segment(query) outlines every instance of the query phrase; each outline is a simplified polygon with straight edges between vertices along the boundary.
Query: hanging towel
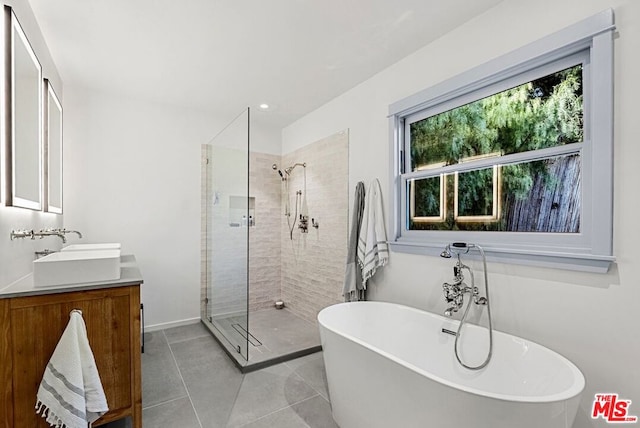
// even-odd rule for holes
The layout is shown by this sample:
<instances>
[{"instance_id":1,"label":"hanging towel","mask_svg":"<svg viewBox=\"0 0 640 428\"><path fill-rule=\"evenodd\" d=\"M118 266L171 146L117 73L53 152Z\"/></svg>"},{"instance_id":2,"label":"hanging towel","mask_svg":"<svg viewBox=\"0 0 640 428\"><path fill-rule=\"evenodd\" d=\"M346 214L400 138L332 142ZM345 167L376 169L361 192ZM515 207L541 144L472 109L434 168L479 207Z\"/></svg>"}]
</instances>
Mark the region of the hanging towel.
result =
<instances>
[{"instance_id":1,"label":"hanging towel","mask_svg":"<svg viewBox=\"0 0 640 428\"><path fill-rule=\"evenodd\" d=\"M85 324L80 310L73 310L70 314L70 320L57 345L44 373L37 395L36 413L41 414L49 425L61 428L86 428L108 411L108 407L93 355L89 345Z\"/></svg>"},{"instance_id":2,"label":"hanging towel","mask_svg":"<svg viewBox=\"0 0 640 428\"><path fill-rule=\"evenodd\" d=\"M363 284L366 289L366 281L373 276L378 268L386 265L389 256L385 224L383 212L381 187L378 179L374 179L370 184L367 190L364 212L360 233L357 253L358 263L362 270Z\"/></svg>"},{"instance_id":3,"label":"hanging towel","mask_svg":"<svg viewBox=\"0 0 640 428\"><path fill-rule=\"evenodd\" d=\"M364 211L365 199L365 187L363 182L358 182L356 186L351 228L350 236L348 246L348 253L346 263L345 280L343 290L345 301L356 301L365 300L365 290L362 278L362 271L358 268L357 257L357 250L359 239L361 225Z\"/></svg>"}]
</instances>

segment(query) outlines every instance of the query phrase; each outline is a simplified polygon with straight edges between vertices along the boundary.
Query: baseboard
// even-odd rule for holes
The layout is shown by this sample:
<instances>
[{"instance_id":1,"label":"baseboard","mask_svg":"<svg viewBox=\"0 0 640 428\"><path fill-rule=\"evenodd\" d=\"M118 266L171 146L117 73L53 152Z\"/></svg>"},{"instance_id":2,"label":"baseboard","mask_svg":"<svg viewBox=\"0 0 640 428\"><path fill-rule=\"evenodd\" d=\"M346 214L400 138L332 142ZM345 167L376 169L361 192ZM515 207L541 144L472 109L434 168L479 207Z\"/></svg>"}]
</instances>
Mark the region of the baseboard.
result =
<instances>
[{"instance_id":1,"label":"baseboard","mask_svg":"<svg viewBox=\"0 0 640 428\"><path fill-rule=\"evenodd\" d=\"M193 318L175 321L150 325L145 325L145 332L151 332L161 330L188 325L195 324L200 322L200 317L196 318Z\"/></svg>"}]
</instances>

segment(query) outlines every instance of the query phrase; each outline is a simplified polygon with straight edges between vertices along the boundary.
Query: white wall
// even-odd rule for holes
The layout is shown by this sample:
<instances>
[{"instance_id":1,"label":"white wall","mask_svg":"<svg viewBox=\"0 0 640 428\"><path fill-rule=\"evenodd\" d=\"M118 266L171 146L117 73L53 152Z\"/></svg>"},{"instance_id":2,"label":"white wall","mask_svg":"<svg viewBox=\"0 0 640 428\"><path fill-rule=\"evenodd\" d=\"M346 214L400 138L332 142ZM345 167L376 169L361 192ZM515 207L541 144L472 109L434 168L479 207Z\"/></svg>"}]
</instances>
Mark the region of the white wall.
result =
<instances>
[{"instance_id":1,"label":"white wall","mask_svg":"<svg viewBox=\"0 0 640 428\"><path fill-rule=\"evenodd\" d=\"M350 208L353 201L353 190L357 181L380 177L388 208L389 154L388 105L403 98L610 7L614 7L619 35L615 42L615 219L614 252L618 261L608 274L594 274L510 265L490 265L490 281L492 288L492 308L496 328L543 344L561 353L576 363L586 376L587 384L575 426L580 428L605 426L606 422L590 420L590 412L594 394L598 392L616 392L623 398L634 400L630 414L640 415L640 342L637 338L640 325L640 286L636 269L640 254L637 214L640 207L634 186L640 179L640 170L637 166L640 150L637 140L637 100L640 93L637 76L640 33L640 3L632 0L542 0L534 3L523 0L513 0L504 2L349 91L283 130L283 151L287 152L341 129L350 128L349 176ZM373 299L398 302L440 313L444 310L441 288L442 281L450 280L452 263L439 258L403 254L394 252L387 267L373 279L370 290Z\"/></svg>"},{"instance_id":2,"label":"white wall","mask_svg":"<svg viewBox=\"0 0 640 428\"><path fill-rule=\"evenodd\" d=\"M64 179L65 227L81 230L86 238L82 242L121 242L123 252L136 255L144 280L142 295L147 326L161 326L199 318L200 272L200 174L201 144L206 143L230 121L232 117L221 118L199 111L192 111L109 93L101 93L71 85L65 89L65 161ZM280 149L279 135L254 129L252 136L255 145L265 151Z\"/></svg>"},{"instance_id":3,"label":"white wall","mask_svg":"<svg viewBox=\"0 0 640 428\"><path fill-rule=\"evenodd\" d=\"M58 249L61 245L61 240L56 237L50 237L39 240L19 239L11 241L9 237L12 229L33 229L37 231L44 228L62 227L63 216L20 208L6 207L0 205L0 289L32 272L32 262L35 257L34 252L45 248ZM63 96L62 82L31 10L30 6L26 0L15 0L2 2L12 7L22 26L42 66L43 77L50 79L59 97ZM0 177L5 177L4 165L0 163ZM1 34L4 33L4 18L0 21ZM69 235L69 239L73 239L73 235ZM4 70L4 61L2 67Z\"/></svg>"}]
</instances>

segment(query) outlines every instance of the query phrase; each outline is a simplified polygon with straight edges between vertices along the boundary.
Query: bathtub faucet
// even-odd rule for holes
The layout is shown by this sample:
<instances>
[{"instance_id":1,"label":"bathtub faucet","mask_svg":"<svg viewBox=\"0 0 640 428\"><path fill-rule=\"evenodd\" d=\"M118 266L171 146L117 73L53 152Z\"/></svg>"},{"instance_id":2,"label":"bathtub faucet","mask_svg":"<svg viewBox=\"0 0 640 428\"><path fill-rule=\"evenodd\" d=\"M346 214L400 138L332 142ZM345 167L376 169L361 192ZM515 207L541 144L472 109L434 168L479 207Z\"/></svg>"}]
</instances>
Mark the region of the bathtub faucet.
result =
<instances>
[{"instance_id":1,"label":"bathtub faucet","mask_svg":"<svg viewBox=\"0 0 640 428\"><path fill-rule=\"evenodd\" d=\"M443 283L443 293L448 306L444 313L445 316L451 316L463 306L465 293L469 293L475 304L486 305L486 298L480 297L478 288L474 286L468 286L464 281L463 269L467 269L470 275L473 277L473 273L469 266L462 263L458 254L458 259L454 268L454 283Z\"/></svg>"},{"instance_id":2,"label":"bathtub faucet","mask_svg":"<svg viewBox=\"0 0 640 428\"><path fill-rule=\"evenodd\" d=\"M469 293L470 297L464 310L455 335L454 350L455 357L460 365L469 370L480 370L487 366L491 359L493 347L493 334L492 321L489 297L489 289L486 258L484 250L480 245L461 242L454 242L447 245L444 250L440 255L444 258L451 258L454 253L457 257L457 261L454 267L454 279L453 283L443 283L444 296L448 306L444 313L445 316L451 316L463 306L465 293ZM467 317L472 304L470 303L475 303L475 306L482 306L486 307L488 323L489 341L489 350L485 359L481 364L474 366L469 365L462 360L459 352L458 345L460 341L463 326L467 321ZM470 249L474 249L479 252L482 260L485 296L480 298L478 289L475 285L474 273L470 267L462 263L461 258L461 254L468 254ZM471 286L465 285L463 271L465 268L467 270L470 278Z\"/></svg>"}]
</instances>

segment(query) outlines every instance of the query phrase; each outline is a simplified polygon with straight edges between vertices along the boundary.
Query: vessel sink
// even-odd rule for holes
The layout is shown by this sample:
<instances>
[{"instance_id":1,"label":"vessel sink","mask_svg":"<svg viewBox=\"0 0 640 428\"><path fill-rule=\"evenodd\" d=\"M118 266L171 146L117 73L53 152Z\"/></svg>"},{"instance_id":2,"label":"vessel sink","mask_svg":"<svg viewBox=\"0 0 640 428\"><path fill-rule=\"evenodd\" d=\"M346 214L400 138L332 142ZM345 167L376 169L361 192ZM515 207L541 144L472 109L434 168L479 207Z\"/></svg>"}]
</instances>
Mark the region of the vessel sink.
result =
<instances>
[{"instance_id":1,"label":"vessel sink","mask_svg":"<svg viewBox=\"0 0 640 428\"><path fill-rule=\"evenodd\" d=\"M83 251L104 250L120 250L122 244L118 243L95 243L93 244L73 244L62 248L61 251Z\"/></svg>"},{"instance_id":2,"label":"vessel sink","mask_svg":"<svg viewBox=\"0 0 640 428\"><path fill-rule=\"evenodd\" d=\"M33 281L35 287L74 284L113 280L120 279L120 249L105 250L63 251L50 254L34 261Z\"/></svg>"}]
</instances>

